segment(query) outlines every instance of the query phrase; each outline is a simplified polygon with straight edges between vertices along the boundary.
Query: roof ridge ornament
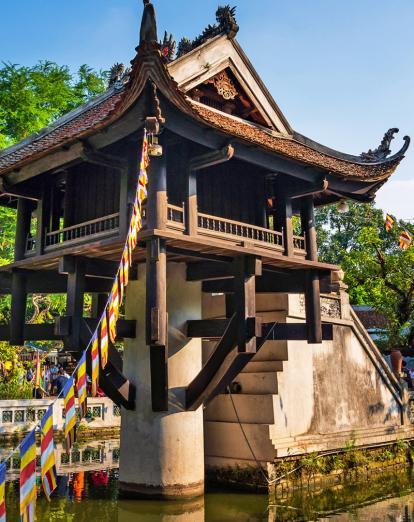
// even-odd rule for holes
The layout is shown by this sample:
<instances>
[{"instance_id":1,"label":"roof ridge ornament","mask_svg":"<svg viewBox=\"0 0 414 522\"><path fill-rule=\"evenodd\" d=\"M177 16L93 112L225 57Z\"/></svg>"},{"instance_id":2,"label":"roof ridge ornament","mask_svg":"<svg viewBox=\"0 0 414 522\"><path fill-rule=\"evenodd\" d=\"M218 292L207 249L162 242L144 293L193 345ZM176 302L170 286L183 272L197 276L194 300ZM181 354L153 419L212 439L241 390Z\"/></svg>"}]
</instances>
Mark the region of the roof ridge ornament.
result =
<instances>
[{"instance_id":1,"label":"roof ridge ornament","mask_svg":"<svg viewBox=\"0 0 414 522\"><path fill-rule=\"evenodd\" d=\"M392 141L395 137L395 134L399 132L399 128L390 128L385 134L378 148L374 150L371 149L367 152L361 154L362 161L371 162L381 161L387 158L391 153L390 145ZM409 136L404 137L405 144L400 152L404 153L407 150L409 142Z\"/></svg>"},{"instance_id":2,"label":"roof ridge ornament","mask_svg":"<svg viewBox=\"0 0 414 522\"><path fill-rule=\"evenodd\" d=\"M147 44L158 44L156 15L154 5L148 0L143 0L144 5L144 9L141 23L140 34L140 46Z\"/></svg>"},{"instance_id":3,"label":"roof ridge ornament","mask_svg":"<svg viewBox=\"0 0 414 522\"><path fill-rule=\"evenodd\" d=\"M217 23L213 25L209 24L199 36L192 41L185 37L180 40L178 47L177 58L183 56L192 50L198 47L210 39L221 34L227 34L230 39L235 37L239 29L235 16L236 14L236 7L230 7L230 5L226 5L224 6L219 6L216 12L216 19Z\"/></svg>"}]
</instances>

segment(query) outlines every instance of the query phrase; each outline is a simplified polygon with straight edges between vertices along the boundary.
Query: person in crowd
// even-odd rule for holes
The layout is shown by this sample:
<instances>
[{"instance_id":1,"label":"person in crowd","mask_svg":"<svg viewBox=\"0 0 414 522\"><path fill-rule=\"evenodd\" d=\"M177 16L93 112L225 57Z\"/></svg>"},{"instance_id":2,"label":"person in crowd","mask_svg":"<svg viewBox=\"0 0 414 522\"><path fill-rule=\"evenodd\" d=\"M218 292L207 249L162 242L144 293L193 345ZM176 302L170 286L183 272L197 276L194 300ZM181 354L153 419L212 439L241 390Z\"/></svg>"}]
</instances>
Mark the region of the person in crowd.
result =
<instances>
[{"instance_id":1,"label":"person in crowd","mask_svg":"<svg viewBox=\"0 0 414 522\"><path fill-rule=\"evenodd\" d=\"M54 381L54 388L56 395L60 395L69 378L65 372L63 368L60 368L57 376L55 380Z\"/></svg>"}]
</instances>

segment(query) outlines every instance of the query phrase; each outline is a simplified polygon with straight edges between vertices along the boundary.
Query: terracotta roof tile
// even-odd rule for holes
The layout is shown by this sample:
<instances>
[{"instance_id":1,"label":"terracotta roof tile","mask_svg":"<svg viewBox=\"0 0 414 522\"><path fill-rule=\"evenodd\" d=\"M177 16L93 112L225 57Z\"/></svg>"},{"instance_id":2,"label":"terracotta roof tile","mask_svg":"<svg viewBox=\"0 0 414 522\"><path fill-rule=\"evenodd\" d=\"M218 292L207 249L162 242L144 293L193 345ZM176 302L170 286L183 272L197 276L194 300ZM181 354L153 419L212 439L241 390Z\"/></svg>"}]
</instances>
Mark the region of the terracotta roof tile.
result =
<instances>
[{"instance_id":1,"label":"terracotta roof tile","mask_svg":"<svg viewBox=\"0 0 414 522\"><path fill-rule=\"evenodd\" d=\"M225 114L189 100L193 108L203 120L226 133L256 144L261 147L280 154L294 160L320 167L342 176L353 177L371 182L383 180L391 175L399 164L401 158L375 165L362 164L333 157L296 141L291 137L272 134L271 132L237 118Z\"/></svg>"},{"instance_id":2,"label":"terracotta roof tile","mask_svg":"<svg viewBox=\"0 0 414 522\"><path fill-rule=\"evenodd\" d=\"M8 170L12 167L16 167L34 159L43 153L48 152L103 125L105 121L111 114L117 105L121 98L121 92L115 92L100 102L83 111L72 119L65 117L61 119L65 122L61 124L58 122L48 130L43 131L38 137L30 138L16 147L12 147L9 152L5 151L0 157L0 172Z\"/></svg>"}]
</instances>

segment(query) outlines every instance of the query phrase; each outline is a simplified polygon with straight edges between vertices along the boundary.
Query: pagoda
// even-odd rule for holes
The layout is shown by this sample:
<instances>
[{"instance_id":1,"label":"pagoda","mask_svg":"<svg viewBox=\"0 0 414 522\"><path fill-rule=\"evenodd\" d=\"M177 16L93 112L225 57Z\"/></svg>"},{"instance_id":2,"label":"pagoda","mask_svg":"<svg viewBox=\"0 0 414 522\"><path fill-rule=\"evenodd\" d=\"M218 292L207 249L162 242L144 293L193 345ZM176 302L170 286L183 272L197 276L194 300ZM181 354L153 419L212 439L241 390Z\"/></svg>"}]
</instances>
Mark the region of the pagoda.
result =
<instances>
[{"instance_id":1,"label":"pagoda","mask_svg":"<svg viewBox=\"0 0 414 522\"><path fill-rule=\"evenodd\" d=\"M368 444L364 429L378 428L378 439L392 424L394 436L406 428L403 391L350 309L338 267L318 260L314 207L347 201L370 202L402 161L411 140L406 136L400 150L393 155L389 147L398 129L389 129L378 147L358 155L345 154L324 146L293 130L236 39L238 31L234 8L219 7L215 22L193 41L183 38L177 47L168 33L159 42L154 5L145 0L138 47L130 68L113 66L108 91L56 121L49 127L0 153L0 205L18 209L14 262L0 268L0 293L11 295L11 324L0 326L0 338L18 346L29 340L61 340L65 350L79 357L90 338L109 293L128 230L145 128L150 138L149 182L144 225L134 259L124 318L119 321L118 336L124 343L124 356L111 344L107 369L100 375L102 389L122 408L120 481L124 494L174 498L201 494L204 486L204 461L213 467L268 462L303 446L303 452L342 446L353 426L361 430L361 444ZM27 297L32 293L67 294L66 313L53 324L26 324ZM330 424L325 421L336 408L334 390L325 398L323 384L335 378L326 360L330 357L340 365L347 389L341 399L342 417ZM377 383L372 390L364 380L358 391L368 401L366 407L351 394L356 392L350 373L368 375ZM92 317L84 316L84 294L93 295ZM312 434L322 431L329 438L319 443ZM300 374L285 369L292 357ZM250 440L254 455L250 454L244 435ZM292 443L303 435L309 441ZM280 432L280 418L286 425Z\"/></svg>"}]
</instances>

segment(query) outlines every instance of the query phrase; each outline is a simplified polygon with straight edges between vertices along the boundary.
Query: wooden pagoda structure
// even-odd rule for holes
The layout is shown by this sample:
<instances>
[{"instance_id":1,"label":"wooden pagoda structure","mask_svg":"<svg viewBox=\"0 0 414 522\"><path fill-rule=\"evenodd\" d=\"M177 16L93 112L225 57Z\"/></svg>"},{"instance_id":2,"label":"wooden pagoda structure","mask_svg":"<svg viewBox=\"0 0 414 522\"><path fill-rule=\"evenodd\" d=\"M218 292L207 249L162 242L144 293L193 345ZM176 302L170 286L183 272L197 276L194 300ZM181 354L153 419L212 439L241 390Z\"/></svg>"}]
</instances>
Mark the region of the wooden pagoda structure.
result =
<instances>
[{"instance_id":1,"label":"wooden pagoda structure","mask_svg":"<svg viewBox=\"0 0 414 522\"><path fill-rule=\"evenodd\" d=\"M388 131L379 147L355 157L321 145L293 130L235 39L238 29L233 9L219 8L216 22L193 41L182 39L176 56L174 40L168 35L159 43L153 5L146 0L138 47L130 69L113 67L108 91L61 118L49 127L0 153L0 205L17 208L17 221L14 262L0 269L0 294L11 294L11 324L0 326L0 339L19 346L27 340L62 340L66 350L80 355L96 324L113 279L129 224L144 126L154 135L145 223L134 258L135 265L146 264L146 343L151 353L152 410L168 411L168 311L166 296L166 269L170 262L187 263L187 281L202 281L202 292L226 294L226 318L188 321L187 337L218 340L213 354L186 389L186 409L194 410L223 390L268 339L304 339L313 344L332 337L332 327L321 322L320 293L334 290L337 267L318 261L314 207L349 199L360 202L372 201L377 190L385 183L402 160L410 142L407 136L400 151L391 156L390 143L398 129ZM306 297L306 324L261 323L256 316L255 295L268 292L304 293ZM30 293L67 293L66 314L53 324L26 325L26 301ZM123 375L122 360L115 347L111 347L109 364L101 377L101 386L114 401L132 410L135 406L134 385ZM121 338L133 338L144 325L131 320L120 320L118 333ZM93 317L83 317L84 294L94 294Z\"/></svg>"}]
</instances>

